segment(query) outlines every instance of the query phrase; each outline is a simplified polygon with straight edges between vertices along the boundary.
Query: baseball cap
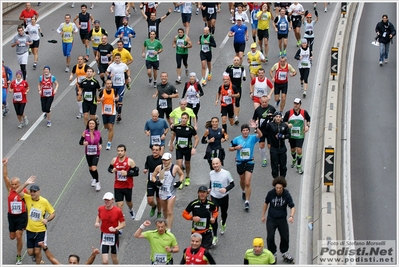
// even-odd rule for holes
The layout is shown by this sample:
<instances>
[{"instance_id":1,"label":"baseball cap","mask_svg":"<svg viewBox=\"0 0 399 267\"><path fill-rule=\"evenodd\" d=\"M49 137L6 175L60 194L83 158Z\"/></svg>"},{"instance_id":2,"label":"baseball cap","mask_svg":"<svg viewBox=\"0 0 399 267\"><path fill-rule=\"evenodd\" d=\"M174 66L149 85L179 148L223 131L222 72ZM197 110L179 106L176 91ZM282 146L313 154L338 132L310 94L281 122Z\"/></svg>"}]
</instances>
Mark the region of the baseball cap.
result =
<instances>
[{"instance_id":1,"label":"baseball cap","mask_svg":"<svg viewBox=\"0 0 399 267\"><path fill-rule=\"evenodd\" d=\"M34 184L30 186L29 190L38 191L40 190L40 187L37 185Z\"/></svg>"},{"instance_id":2,"label":"baseball cap","mask_svg":"<svg viewBox=\"0 0 399 267\"><path fill-rule=\"evenodd\" d=\"M308 17L312 17L312 15L313 14L309 13L305 16Z\"/></svg>"},{"instance_id":3,"label":"baseball cap","mask_svg":"<svg viewBox=\"0 0 399 267\"><path fill-rule=\"evenodd\" d=\"M99 20L95 20L94 23L95 24L99 23L98 24L101 22Z\"/></svg>"},{"instance_id":4,"label":"baseball cap","mask_svg":"<svg viewBox=\"0 0 399 267\"><path fill-rule=\"evenodd\" d=\"M172 154L168 152L167 152L163 154L162 159L166 160L170 160L172 158Z\"/></svg>"},{"instance_id":5,"label":"baseball cap","mask_svg":"<svg viewBox=\"0 0 399 267\"><path fill-rule=\"evenodd\" d=\"M254 238L253 242L253 246L259 246L263 247L264 246L264 242L263 238L259 237L255 237L257 238Z\"/></svg>"},{"instance_id":6,"label":"baseball cap","mask_svg":"<svg viewBox=\"0 0 399 267\"><path fill-rule=\"evenodd\" d=\"M276 111L274 114L274 116L281 116L282 118L282 112L280 111Z\"/></svg>"},{"instance_id":7,"label":"baseball cap","mask_svg":"<svg viewBox=\"0 0 399 267\"><path fill-rule=\"evenodd\" d=\"M109 200L114 199L114 197L113 193L109 192L108 192L104 194L103 199L106 200L104 199Z\"/></svg>"},{"instance_id":8,"label":"baseball cap","mask_svg":"<svg viewBox=\"0 0 399 267\"><path fill-rule=\"evenodd\" d=\"M237 22L239 20L242 21L241 15L240 17L239 15L236 19Z\"/></svg>"},{"instance_id":9,"label":"baseball cap","mask_svg":"<svg viewBox=\"0 0 399 267\"><path fill-rule=\"evenodd\" d=\"M208 190L207 186L202 185L202 187L201 185L198 189L198 192L202 191L203 192L207 192Z\"/></svg>"},{"instance_id":10,"label":"baseball cap","mask_svg":"<svg viewBox=\"0 0 399 267\"><path fill-rule=\"evenodd\" d=\"M257 44L256 43L252 43L250 47L251 48L257 48Z\"/></svg>"},{"instance_id":11,"label":"baseball cap","mask_svg":"<svg viewBox=\"0 0 399 267\"><path fill-rule=\"evenodd\" d=\"M299 98L295 98L294 101L294 103L301 104L301 99Z\"/></svg>"}]
</instances>

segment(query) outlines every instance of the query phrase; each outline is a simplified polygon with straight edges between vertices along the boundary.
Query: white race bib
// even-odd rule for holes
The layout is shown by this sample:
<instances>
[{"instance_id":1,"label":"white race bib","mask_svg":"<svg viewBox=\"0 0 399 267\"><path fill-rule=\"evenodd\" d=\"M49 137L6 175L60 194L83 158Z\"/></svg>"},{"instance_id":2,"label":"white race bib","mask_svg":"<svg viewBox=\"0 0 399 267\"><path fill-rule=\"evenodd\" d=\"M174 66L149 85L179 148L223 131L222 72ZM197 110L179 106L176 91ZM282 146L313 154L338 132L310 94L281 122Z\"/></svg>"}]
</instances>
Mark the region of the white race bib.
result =
<instances>
[{"instance_id":1,"label":"white race bib","mask_svg":"<svg viewBox=\"0 0 399 267\"><path fill-rule=\"evenodd\" d=\"M47 97L51 97L52 95L52 89L43 89L43 96Z\"/></svg>"},{"instance_id":2,"label":"white race bib","mask_svg":"<svg viewBox=\"0 0 399 267\"><path fill-rule=\"evenodd\" d=\"M36 221L41 221L42 215L42 211L38 209L32 208L31 208L29 216L31 220Z\"/></svg>"},{"instance_id":3,"label":"white race bib","mask_svg":"<svg viewBox=\"0 0 399 267\"><path fill-rule=\"evenodd\" d=\"M127 176L123 176L121 173L121 171L117 171L117 180L120 181L127 181Z\"/></svg>"},{"instance_id":4,"label":"white race bib","mask_svg":"<svg viewBox=\"0 0 399 267\"><path fill-rule=\"evenodd\" d=\"M154 145L160 145L161 143L161 136L159 135L152 135L151 138L151 144Z\"/></svg>"},{"instance_id":5,"label":"white race bib","mask_svg":"<svg viewBox=\"0 0 399 267\"><path fill-rule=\"evenodd\" d=\"M185 148L188 147L188 138L182 137L178 137L177 141L177 145L181 148Z\"/></svg>"},{"instance_id":6,"label":"white race bib","mask_svg":"<svg viewBox=\"0 0 399 267\"><path fill-rule=\"evenodd\" d=\"M96 155L97 153L97 145L87 145L87 155Z\"/></svg>"},{"instance_id":7,"label":"white race bib","mask_svg":"<svg viewBox=\"0 0 399 267\"><path fill-rule=\"evenodd\" d=\"M18 201L14 201L10 202L11 215L12 214L21 214L22 212L22 202Z\"/></svg>"},{"instance_id":8,"label":"white race bib","mask_svg":"<svg viewBox=\"0 0 399 267\"><path fill-rule=\"evenodd\" d=\"M227 104L227 105L232 104L232 97L230 96L223 96L223 102Z\"/></svg>"},{"instance_id":9,"label":"white race bib","mask_svg":"<svg viewBox=\"0 0 399 267\"><path fill-rule=\"evenodd\" d=\"M242 160L246 160L250 159L250 148L242 148L240 151L240 157Z\"/></svg>"},{"instance_id":10,"label":"white race bib","mask_svg":"<svg viewBox=\"0 0 399 267\"><path fill-rule=\"evenodd\" d=\"M93 99L93 94L94 93L90 92L85 91L84 94L84 96L83 96L85 100L90 101L94 100Z\"/></svg>"},{"instance_id":11,"label":"white race bib","mask_svg":"<svg viewBox=\"0 0 399 267\"><path fill-rule=\"evenodd\" d=\"M111 115L112 115L112 105L110 104L104 104L104 114Z\"/></svg>"},{"instance_id":12,"label":"white race bib","mask_svg":"<svg viewBox=\"0 0 399 267\"><path fill-rule=\"evenodd\" d=\"M202 46L201 44L201 49L204 53L205 51L205 53L210 51L209 46L208 44L203 44Z\"/></svg>"},{"instance_id":13,"label":"white race bib","mask_svg":"<svg viewBox=\"0 0 399 267\"><path fill-rule=\"evenodd\" d=\"M112 246L115 245L115 234L105 233L103 233L102 240L102 245Z\"/></svg>"},{"instance_id":14,"label":"white race bib","mask_svg":"<svg viewBox=\"0 0 399 267\"><path fill-rule=\"evenodd\" d=\"M20 92L15 92L13 95L13 99L18 102L22 101L22 93Z\"/></svg>"},{"instance_id":15,"label":"white race bib","mask_svg":"<svg viewBox=\"0 0 399 267\"><path fill-rule=\"evenodd\" d=\"M101 56L101 60L100 58L101 64L108 64L108 57L106 56Z\"/></svg>"},{"instance_id":16,"label":"white race bib","mask_svg":"<svg viewBox=\"0 0 399 267\"><path fill-rule=\"evenodd\" d=\"M88 28L88 23L86 22L80 22L81 29L84 30Z\"/></svg>"},{"instance_id":17,"label":"white race bib","mask_svg":"<svg viewBox=\"0 0 399 267\"><path fill-rule=\"evenodd\" d=\"M167 107L167 100L165 99L159 99L159 107L162 109L166 109Z\"/></svg>"}]
</instances>

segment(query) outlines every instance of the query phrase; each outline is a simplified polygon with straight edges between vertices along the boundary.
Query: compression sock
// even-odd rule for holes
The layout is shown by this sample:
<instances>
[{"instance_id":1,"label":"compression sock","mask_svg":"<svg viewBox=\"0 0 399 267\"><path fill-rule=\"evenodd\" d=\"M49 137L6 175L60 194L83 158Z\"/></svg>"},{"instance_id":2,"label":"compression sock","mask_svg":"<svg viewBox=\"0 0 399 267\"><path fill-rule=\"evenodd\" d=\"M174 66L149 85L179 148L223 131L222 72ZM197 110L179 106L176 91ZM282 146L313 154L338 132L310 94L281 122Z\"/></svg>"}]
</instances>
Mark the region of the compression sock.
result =
<instances>
[{"instance_id":1,"label":"compression sock","mask_svg":"<svg viewBox=\"0 0 399 267\"><path fill-rule=\"evenodd\" d=\"M297 165L300 166L301 164L302 159L302 155L298 154L297 155L296 157L297 161Z\"/></svg>"}]
</instances>

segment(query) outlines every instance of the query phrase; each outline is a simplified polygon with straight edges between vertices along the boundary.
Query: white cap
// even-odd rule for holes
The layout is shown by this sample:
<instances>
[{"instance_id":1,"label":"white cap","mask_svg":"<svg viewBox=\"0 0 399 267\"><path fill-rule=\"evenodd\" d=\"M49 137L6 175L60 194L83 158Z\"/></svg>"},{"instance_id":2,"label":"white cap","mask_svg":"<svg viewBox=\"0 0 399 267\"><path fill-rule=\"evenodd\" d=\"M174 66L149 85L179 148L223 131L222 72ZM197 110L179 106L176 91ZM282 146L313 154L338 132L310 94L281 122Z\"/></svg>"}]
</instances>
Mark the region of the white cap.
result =
<instances>
[{"instance_id":1,"label":"white cap","mask_svg":"<svg viewBox=\"0 0 399 267\"><path fill-rule=\"evenodd\" d=\"M162 159L166 160L170 160L172 158L172 154L168 152L167 152L163 154Z\"/></svg>"},{"instance_id":2,"label":"white cap","mask_svg":"<svg viewBox=\"0 0 399 267\"><path fill-rule=\"evenodd\" d=\"M105 199L110 200L114 199L114 197L113 193L109 192L107 192L103 197L104 201Z\"/></svg>"}]
</instances>

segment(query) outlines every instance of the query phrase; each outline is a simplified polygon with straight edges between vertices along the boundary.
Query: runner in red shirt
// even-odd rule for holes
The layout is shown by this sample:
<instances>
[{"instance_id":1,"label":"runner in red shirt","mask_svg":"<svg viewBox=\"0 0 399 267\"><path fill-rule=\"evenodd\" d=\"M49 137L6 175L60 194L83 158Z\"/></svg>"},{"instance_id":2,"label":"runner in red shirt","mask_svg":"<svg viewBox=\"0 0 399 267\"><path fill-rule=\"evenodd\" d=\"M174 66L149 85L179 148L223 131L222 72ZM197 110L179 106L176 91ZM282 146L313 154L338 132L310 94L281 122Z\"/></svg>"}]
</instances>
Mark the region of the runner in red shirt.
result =
<instances>
[{"instance_id":1,"label":"runner in red shirt","mask_svg":"<svg viewBox=\"0 0 399 267\"><path fill-rule=\"evenodd\" d=\"M16 79L11 83L9 93L12 93L13 97L13 102L14 106L17 116L18 120L20 123L18 127L20 129L29 123L27 117L24 113L25 106L28 101L27 100L27 94L29 91L29 87L28 83L24 80L22 79L22 75L23 75L21 70L16 71Z\"/></svg>"},{"instance_id":2,"label":"runner in red shirt","mask_svg":"<svg viewBox=\"0 0 399 267\"><path fill-rule=\"evenodd\" d=\"M31 8L31 4L29 2L25 4L25 8L26 7L21 13L19 19L24 21L23 22L24 28L26 28L29 23L30 25L31 18L35 16L37 21L39 15L37 11Z\"/></svg>"}]
</instances>

